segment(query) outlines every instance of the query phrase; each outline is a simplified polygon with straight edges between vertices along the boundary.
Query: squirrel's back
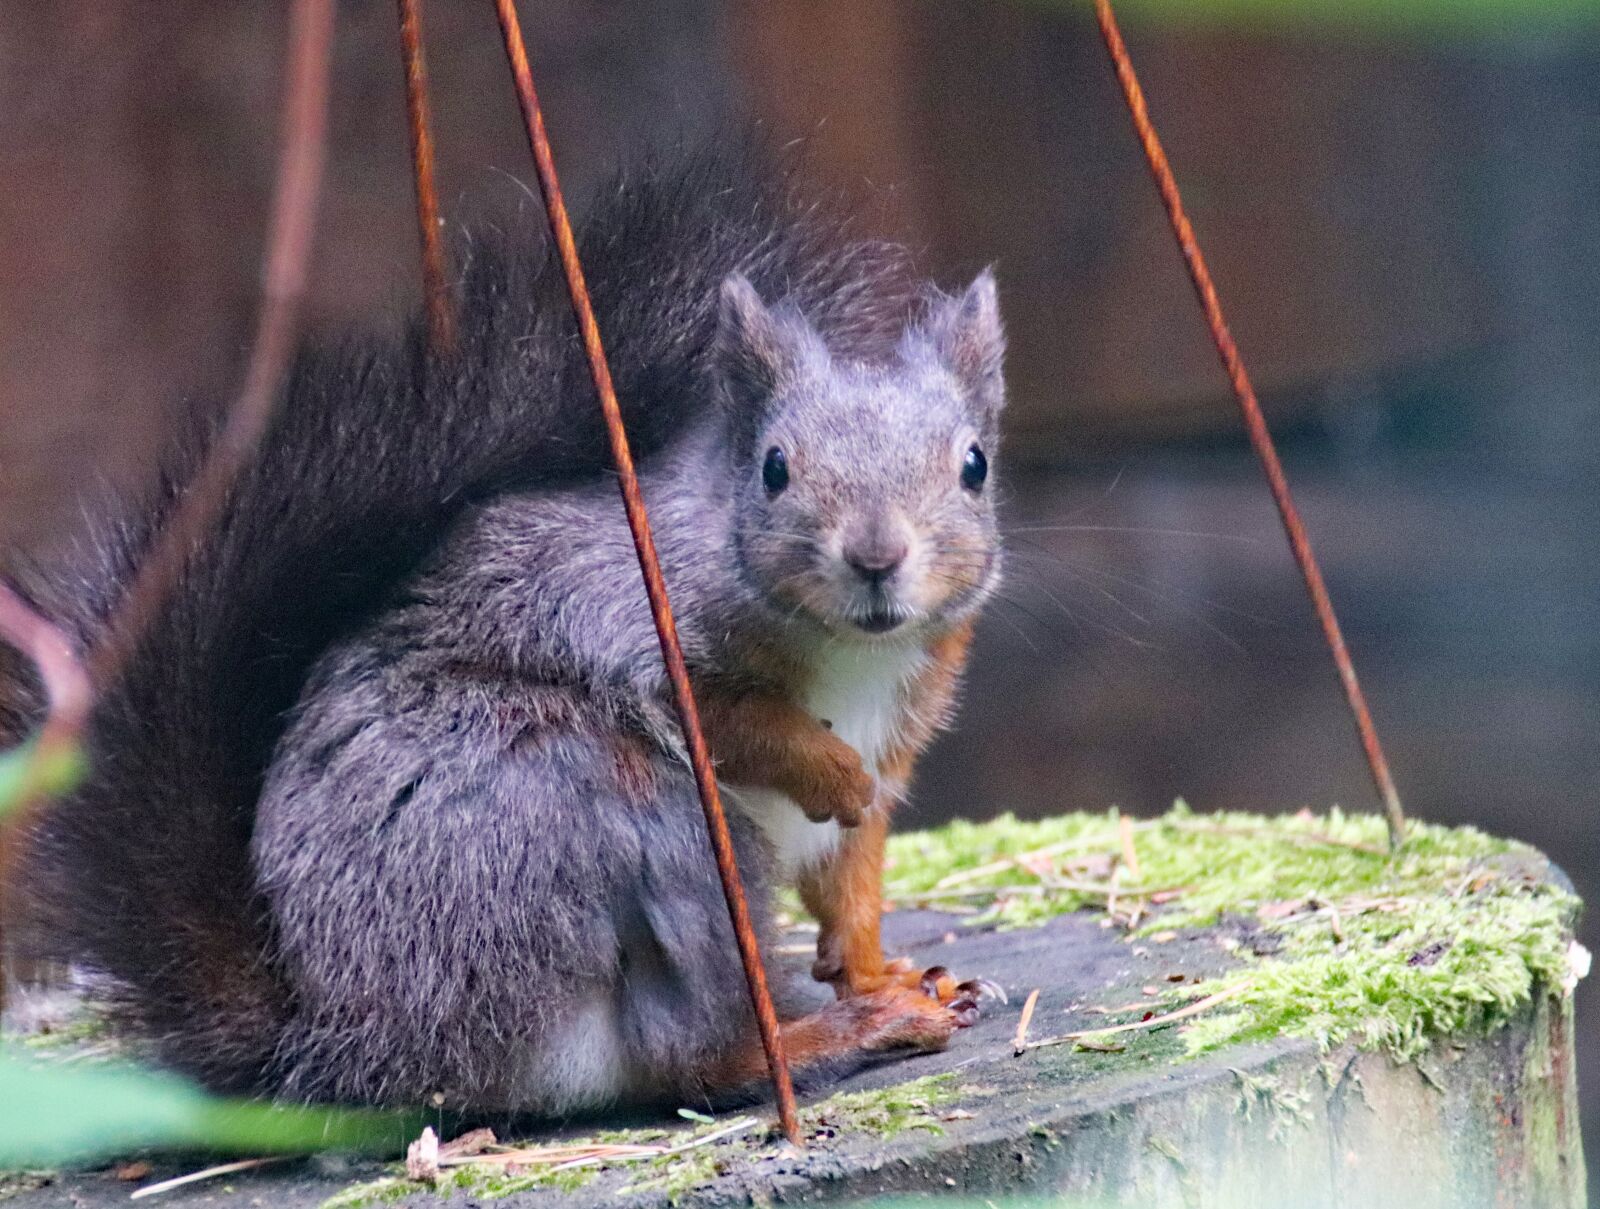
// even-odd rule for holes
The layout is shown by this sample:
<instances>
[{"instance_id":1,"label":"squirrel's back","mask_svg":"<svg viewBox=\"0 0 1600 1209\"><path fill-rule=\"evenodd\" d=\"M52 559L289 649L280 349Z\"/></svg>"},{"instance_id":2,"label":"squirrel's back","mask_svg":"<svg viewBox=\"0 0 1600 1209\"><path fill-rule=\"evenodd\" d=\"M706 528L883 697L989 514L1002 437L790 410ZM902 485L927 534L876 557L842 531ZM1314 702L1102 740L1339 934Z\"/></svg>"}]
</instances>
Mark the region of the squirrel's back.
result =
<instances>
[{"instance_id":1,"label":"squirrel's back","mask_svg":"<svg viewBox=\"0 0 1600 1209\"><path fill-rule=\"evenodd\" d=\"M45 813L29 840L23 881L38 922L29 935L44 955L75 962L99 976L128 1027L155 1042L159 1056L221 1088L255 1091L267 1086L280 1022L292 1008L249 854L255 806L270 760L310 668L331 643L375 614L466 504L517 485L598 471L606 457L599 414L556 261L532 232L541 220L526 215L527 242L498 239L468 246L459 298L461 349L447 361L429 355L417 323L395 342L306 350L296 360L277 417L232 492L216 530L194 551L170 601L93 714L89 774L83 787ZM602 190L580 233L580 250L634 445L646 455L704 398L719 282L739 271L772 298L790 298L837 347L870 347L900 331L913 296L895 249L857 239L794 188L791 174L743 145L732 150L668 153L642 163ZM88 646L94 642L151 539L195 472L216 421L198 418L168 460L158 489L135 508L102 514L67 569L23 577L25 590Z\"/></svg>"}]
</instances>

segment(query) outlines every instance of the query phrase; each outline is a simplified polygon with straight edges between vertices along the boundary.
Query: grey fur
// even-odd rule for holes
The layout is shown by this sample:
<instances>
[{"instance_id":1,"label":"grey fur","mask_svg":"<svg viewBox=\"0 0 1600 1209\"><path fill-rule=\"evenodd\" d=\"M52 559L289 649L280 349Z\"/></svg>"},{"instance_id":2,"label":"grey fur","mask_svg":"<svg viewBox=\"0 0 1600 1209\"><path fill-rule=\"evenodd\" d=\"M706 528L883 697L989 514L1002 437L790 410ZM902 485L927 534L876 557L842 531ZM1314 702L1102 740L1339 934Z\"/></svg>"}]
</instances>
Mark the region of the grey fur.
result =
<instances>
[{"instance_id":1,"label":"grey fur","mask_svg":"<svg viewBox=\"0 0 1600 1209\"><path fill-rule=\"evenodd\" d=\"M535 312L480 260L479 277L501 283L468 307L466 329L487 328L461 369L421 363L406 386L384 360L329 375L302 367L282 425L244 485L218 541L195 559L176 609L95 721L95 779L34 837L31 880L57 951L111 975L128 1022L166 1061L218 1085L306 1098L406 1104L441 1092L451 1104L562 1112L624 1098L693 1097L713 1064L751 1036L743 979L675 724L631 544L608 475L549 481L598 461L598 434L576 415L593 407L553 307L548 269L527 278ZM957 483L964 441L994 446L1000 401L951 350L1001 338L992 299L930 299L896 346L908 305L890 258L815 234L835 229L692 161L591 222L588 239L619 384L640 426L646 495L688 654L696 671L737 677L730 636L780 644L802 660L821 643L894 642L975 611L999 575L992 486L977 495ZM838 558L842 532L865 517L893 517L921 542L922 560L892 583L865 590ZM757 915L764 921L769 861L755 828L736 818L736 844ZM761 453L775 441L794 449L794 481L776 500L761 487ZM102 546L100 582L120 580L141 538ZM867 634L854 623L887 612L902 624L890 635ZM304 575L310 602L288 616L280 599ZM786 300L777 315L760 302L758 287ZM672 226L692 202L701 226Z\"/></svg>"},{"instance_id":2,"label":"grey fur","mask_svg":"<svg viewBox=\"0 0 1600 1209\"><path fill-rule=\"evenodd\" d=\"M405 1101L439 1089L450 1101L563 1111L616 1097L691 1096L717 1056L750 1037L744 985L692 780L680 759L655 633L615 489L606 483L509 495L472 513L390 612L319 665L267 780L256 824L255 860L299 1006L281 1049L286 1090L295 1095ZM805 373L774 375L752 445L729 437L742 418L708 410L652 461L643 483L688 659L699 674L747 678L730 637L785 645L803 658L816 644L884 641L849 624L858 594L834 554L830 529L893 508L925 543L967 541L994 550L992 492L975 496L959 487L957 447L967 432L993 435L995 415L982 412L921 334L889 365L834 364L817 337L788 318L810 358ZM977 607L997 573L990 559L965 589L922 611L907 626L943 625ZM799 465L781 513L755 473L767 441L787 443ZM763 846L741 825L738 846L748 890L763 910L768 877ZM619 782L615 745L620 739L650 761L652 791L646 798ZM723 382L749 386L751 359L725 331ZM798 577L828 606L796 612L785 588ZM818 535L801 558L783 537L802 523ZM748 295L733 322L763 322ZM770 537L778 557L740 555ZM615 1022L611 1034L578 1026L597 1017Z\"/></svg>"}]
</instances>

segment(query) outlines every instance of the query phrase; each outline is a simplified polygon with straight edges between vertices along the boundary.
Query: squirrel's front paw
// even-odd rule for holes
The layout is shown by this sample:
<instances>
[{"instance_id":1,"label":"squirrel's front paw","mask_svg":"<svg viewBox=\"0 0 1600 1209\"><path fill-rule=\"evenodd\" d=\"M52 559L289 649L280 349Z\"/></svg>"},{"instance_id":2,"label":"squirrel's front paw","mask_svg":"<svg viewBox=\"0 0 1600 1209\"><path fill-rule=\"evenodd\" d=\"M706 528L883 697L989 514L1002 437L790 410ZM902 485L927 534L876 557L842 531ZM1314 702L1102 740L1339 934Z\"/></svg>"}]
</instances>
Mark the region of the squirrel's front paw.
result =
<instances>
[{"instance_id":1,"label":"squirrel's front paw","mask_svg":"<svg viewBox=\"0 0 1600 1209\"><path fill-rule=\"evenodd\" d=\"M817 778L794 798L808 819L814 822L835 821L845 827L857 827L875 799L877 792L877 781L865 768L857 751L841 740L834 739L828 746L825 757L818 761Z\"/></svg>"}]
</instances>

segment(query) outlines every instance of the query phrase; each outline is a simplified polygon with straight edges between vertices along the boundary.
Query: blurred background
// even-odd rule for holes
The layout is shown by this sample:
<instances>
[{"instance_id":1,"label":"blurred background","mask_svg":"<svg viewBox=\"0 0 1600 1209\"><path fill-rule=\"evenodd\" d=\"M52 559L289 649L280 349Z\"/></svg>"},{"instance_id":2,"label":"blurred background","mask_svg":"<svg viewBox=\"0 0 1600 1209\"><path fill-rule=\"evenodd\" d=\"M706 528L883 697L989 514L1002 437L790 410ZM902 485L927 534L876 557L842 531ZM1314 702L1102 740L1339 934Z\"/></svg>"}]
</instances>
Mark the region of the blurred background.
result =
<instances>
[{"instance_id":1,"label":"blurred background","mask_svg":"<svg viewBox=\"0 0 1600 1209\"><path fill-rule=\"evenodd\" d=\"M1151 814L1181 795L1197 808L1372 807L1375 798L1338 688L1138 151L1086 5L1059 0L546 1L521 6L559 161L577 201L630 146L761 121L781 137L806 137L817 175L867 198L874 226L919 248L929 271L951 286L995 262L1012 340L1007 476L1011 582L983 628L960 726L926 762L909 823L1116 805ZM1496 18L1494 6L1362 5L1274 5L1186 6L1181 22L1150 0L1125 12L1128 40L1241 346L1263 396L1409 809L1420 818L1476 824L1541 845L1591 898L1600 892L1600 589L1600 41L1589 4L1552 4L1536 19ZM274 3L0 0L0 534L4 548L42 550L71 531L85 490L145 474L174 400L234 385L254 307L279 99L284 12ZM420 297L400 70L391 0L342 4L330 166L309 322L323 330L389 329ZM442 192L453 223L484 214L539 220L521 183L532 176L488 5L434 0L426 11ZM1600 1151L1600 998L1579 1002L1590 1155Z\"/></svg>"}]
</instances>

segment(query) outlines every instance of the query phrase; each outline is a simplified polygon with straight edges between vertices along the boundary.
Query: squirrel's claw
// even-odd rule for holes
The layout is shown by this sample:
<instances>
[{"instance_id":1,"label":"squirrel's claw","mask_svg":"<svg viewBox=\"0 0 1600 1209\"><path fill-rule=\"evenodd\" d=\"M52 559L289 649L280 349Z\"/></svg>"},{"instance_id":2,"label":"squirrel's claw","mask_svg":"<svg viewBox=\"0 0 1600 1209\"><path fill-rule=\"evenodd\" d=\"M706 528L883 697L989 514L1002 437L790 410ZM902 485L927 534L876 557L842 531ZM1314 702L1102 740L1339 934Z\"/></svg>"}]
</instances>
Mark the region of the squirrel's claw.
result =
<instances>
[{"instance_id":1,"label":"squirrel's claw","mask_svg":"<svg viewBox=\"0 0 1600 1209\"><path fill-rule=\"evenodd\" d=\"M957 992L966 997L972 997L980 1002L986 998L995 1000L1004 1005L1010 1003L1007 994L998 984L986 978L979 978L962 982L956 987Z\"/></svg>"},{"instance_id":2,"label":"squirrel's claw","mask_svg":"<svg viewBox=\"0 0 1600 1209\"><path fill-rule=\"evenodd\" d=\"M956 1027L963 1028L971 1026L980 1018L984 1001L992 998L1006 1003L1005 991L989 979L975 979L952 985L952 979L946 967L934 966L922 971L918 983L919 990L930 998L943 1004L949 1012Z\"/></svg>"},{"instance_id":3,"label":"squirrel's claw","mask_svg":"<svg viewBox=\"0 0 1600 1209\"><path fill-rule=\"evenodd\" d=\"M949 1003L946 1007L956 1027L961 1028L969 1027L977 1022L981 1015L981 1005L978 999L970 996L964 996Z\"/></svg>"},{"instance_id":4,"label":"squirrel's claw","mask_svg":"<svg viewBox=\"0 0 1600 1209\"><path fill-rule=\"evenodd\" d=\"M977 980L960 984L955 989L954 996L940 993L947 988L950 981L948 970L942 966L934 966L924 971L919 982L920 990L934 1000L942 1002L956 1028L965 1028L975 1024L981 1016L983 993L978 987Z\"/></svg>"}]
</instances>

